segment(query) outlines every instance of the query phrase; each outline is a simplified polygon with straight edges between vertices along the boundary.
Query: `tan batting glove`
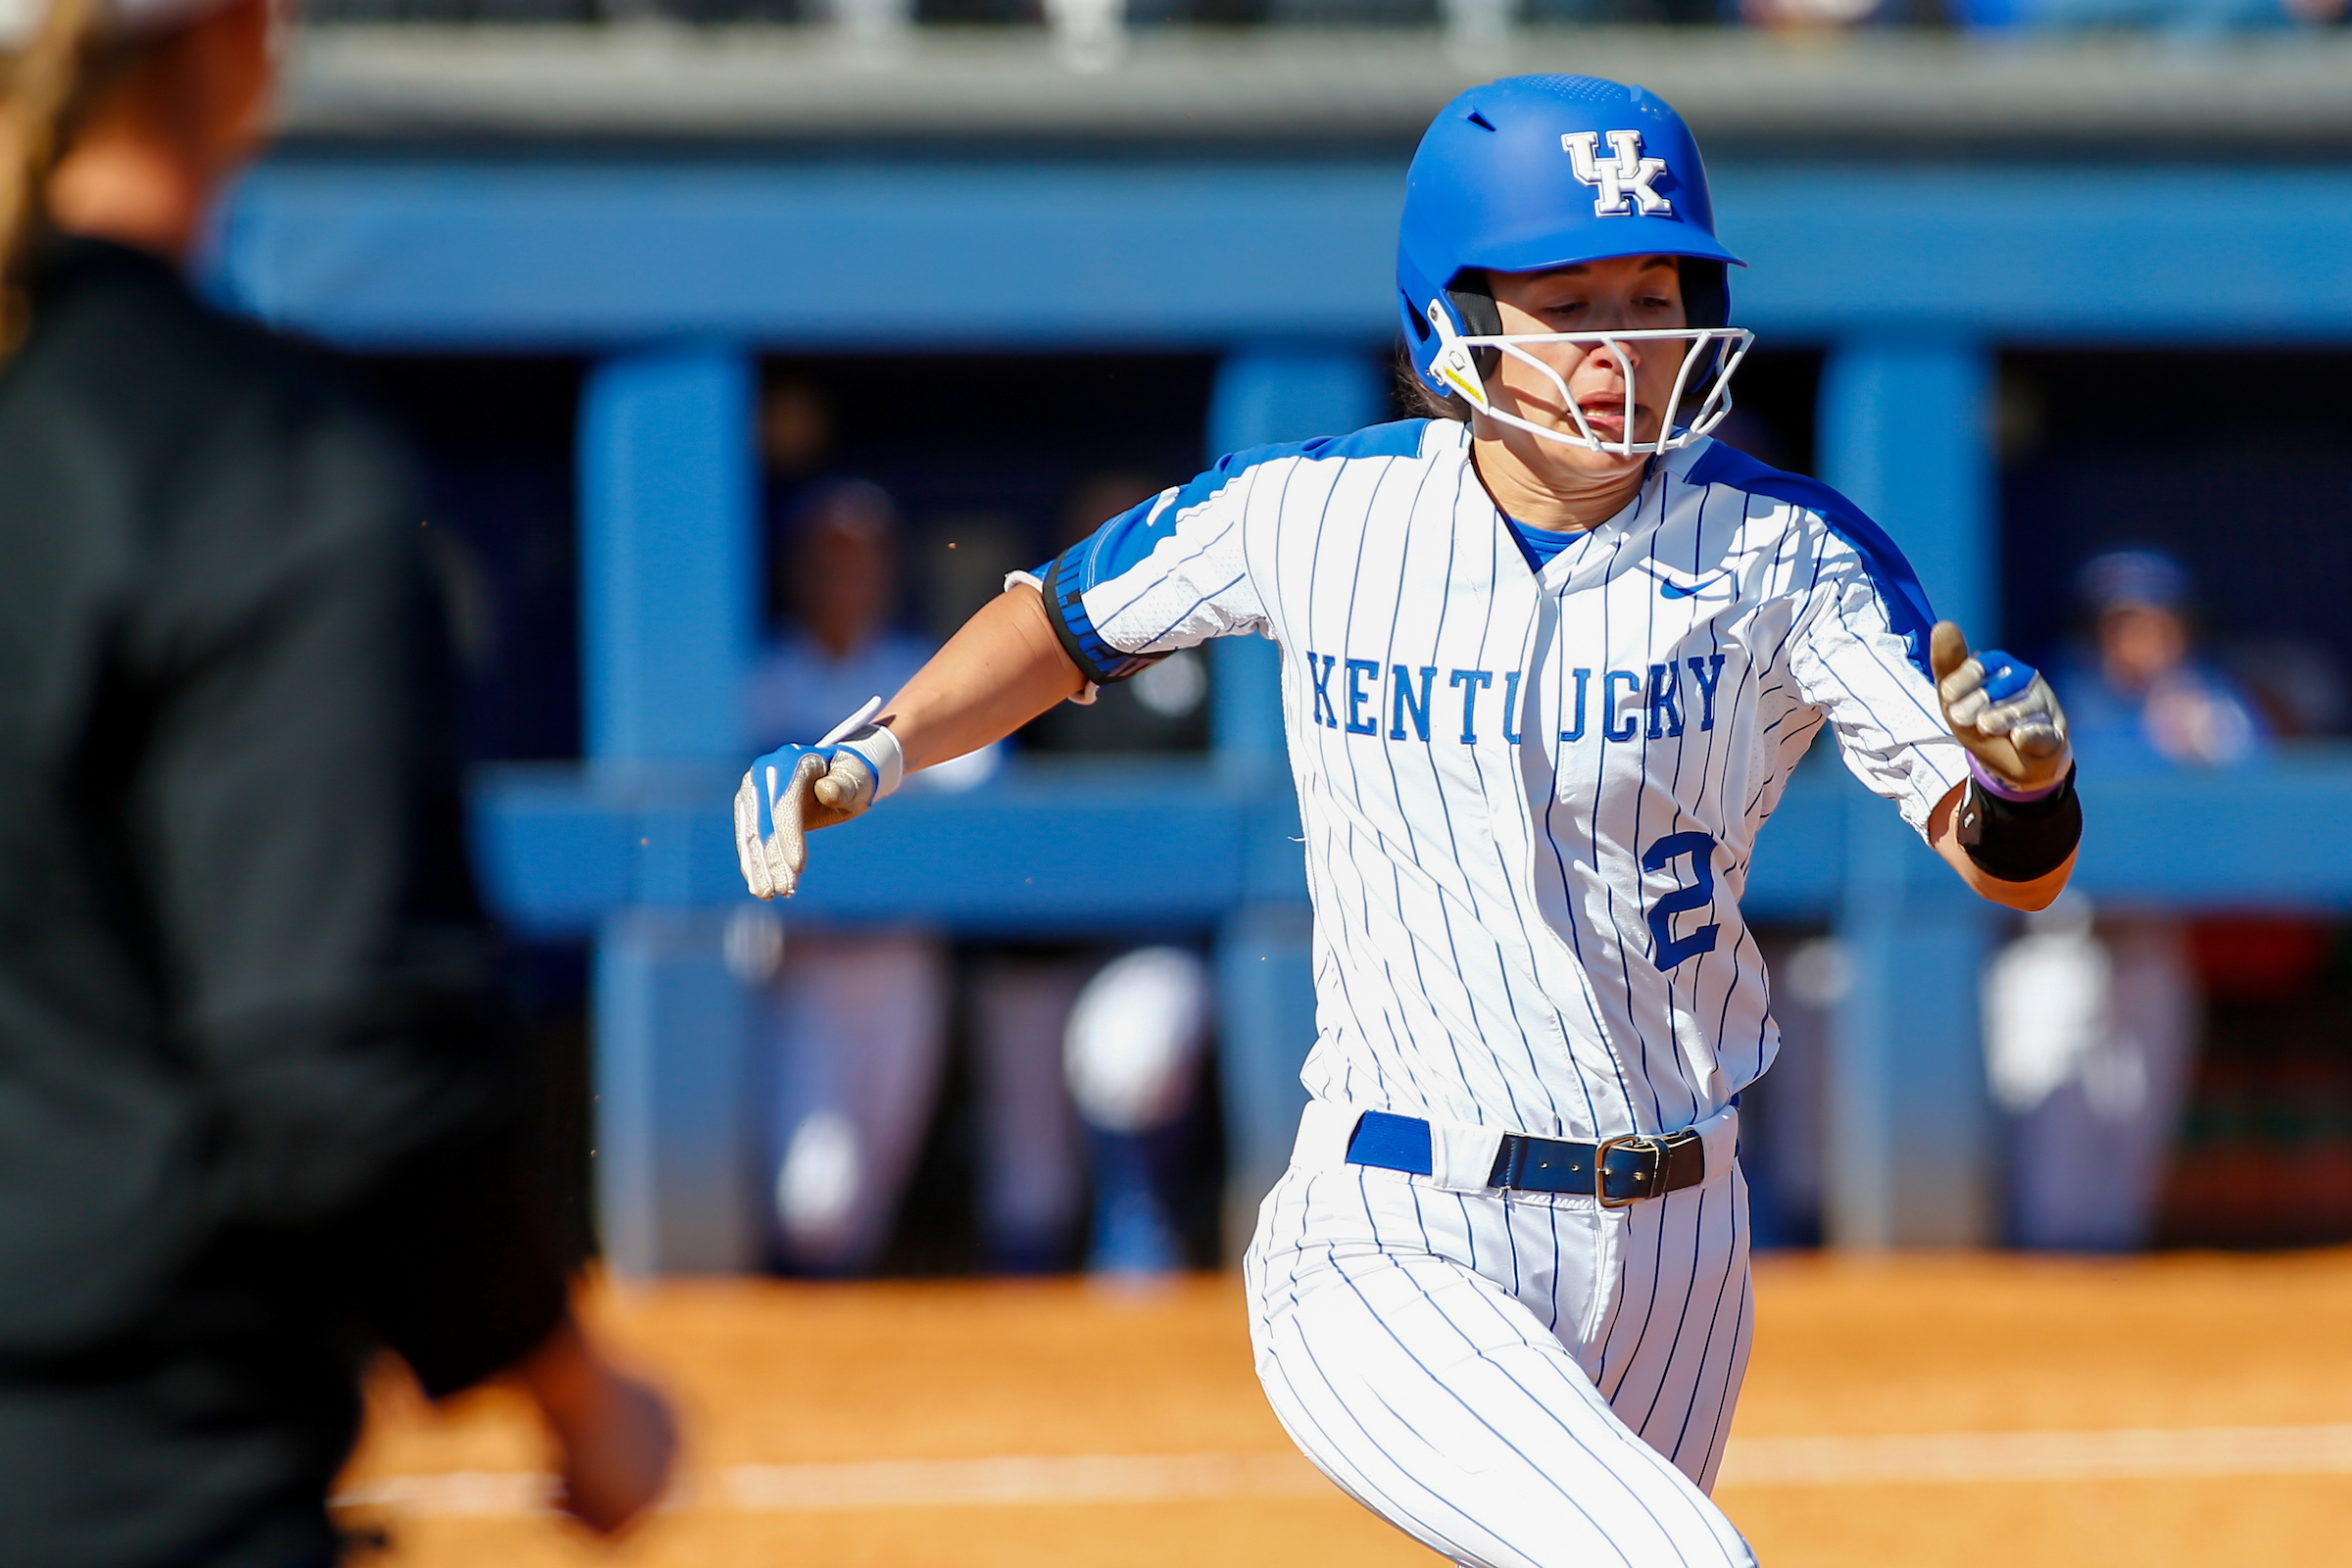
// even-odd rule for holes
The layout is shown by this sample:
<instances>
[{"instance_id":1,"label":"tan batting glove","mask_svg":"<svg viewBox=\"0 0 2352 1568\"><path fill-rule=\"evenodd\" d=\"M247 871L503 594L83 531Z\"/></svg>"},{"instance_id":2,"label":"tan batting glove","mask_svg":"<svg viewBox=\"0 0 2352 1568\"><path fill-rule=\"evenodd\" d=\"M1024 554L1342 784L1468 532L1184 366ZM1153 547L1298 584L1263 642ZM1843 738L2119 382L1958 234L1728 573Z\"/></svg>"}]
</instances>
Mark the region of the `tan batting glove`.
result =
<instances>
[{"instance_id":1,"label":"tan batting glove","mask_svg":"<svg viewBox=\"0 0 2352 1568\"><path fill-rule=\"evenodd\" d=\"M2073 763L2065 714L2045 678L2033 667L1996 649L1973 656L1961 628L1947 619L1933 628L1930 653L1943 714L1952 733L1968 751L1983 775L2009 795L2030 798L2047 793L2063 782Z\"/></svg>"},{"instance_id":2,"label":"tan batting glove","mask_svg":"<svg viewBox=\"0 0 2352 1568\"><path fill-rule=\"evenodd\" d=\"M740 867L750 893L759 898L792 897L807 863L807 834L855 817L900 785L904 755L889 728L867 724L840 741L812 746L789 745L759 759L744 776L733 803Z\"/></svg>"}]
</instances>

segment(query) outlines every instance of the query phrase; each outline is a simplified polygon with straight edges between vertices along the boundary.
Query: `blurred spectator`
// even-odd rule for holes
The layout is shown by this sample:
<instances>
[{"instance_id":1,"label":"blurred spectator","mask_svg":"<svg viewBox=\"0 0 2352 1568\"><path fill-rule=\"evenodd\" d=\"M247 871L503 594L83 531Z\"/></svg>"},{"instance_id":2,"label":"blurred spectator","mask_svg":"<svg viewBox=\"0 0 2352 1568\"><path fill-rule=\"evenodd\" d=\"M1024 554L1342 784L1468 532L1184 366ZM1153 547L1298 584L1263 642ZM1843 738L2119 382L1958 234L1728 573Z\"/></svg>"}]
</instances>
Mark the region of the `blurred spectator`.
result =
<instances>
[{"instance_id":1,"label":"blurred spectator","mask_svg":"<svg viewBox=\"0 0 2352 1568\"><path fill-rule=\"evenodd\" d=\"M1086 1162L1079 1124L1061 1067L1060 1041L1085 974L1063 958L1000 953L982 956L972 967L971 1014L978 1099L979 1220L982 1265L991 1272L1032 1275L1067 1268L1085 1196Z\"/></svg>"},{"instance_id":2,"label":"blurred spectator","mask_svg":"<svg viewBox=\"0 0 2352 1568\"><path fill-rule=\"evenodd\" d=\"M2186 921L2144 911L2093 921L2088 902L2072 893L2039 916L1993 961L1984 986L1987 1062L1994 1099L2010 1116L2009 1201L2012 1240L2029 1248L2116 1250L2145 1246L2186 1089L2202 1003ZM2191 580L2180 564L2157 550L2132 549L2103 554L2083 565L2078 584L2095 641L2056 662L2052 680L2068 711L2080 767L2090 782L2157 768L2246 764L2269 750L2270 733L2230 679L2194 656L2190 633Z\"/></svg>"},{"instance_id":3,"label":"blurred spectator","mask_svg":"<svg viewBox=\"0 0 2352 1568\"><path fill-rule=\"evenodd\" d=\"M2116 1251L2146 1246L2188 1080L2201 1003L2183 922L2163 916L2109 918L2094 927L2089 901L2072 893L2028 922L2028 933L2006 946L1986 974L1984 1005L1988 1068L1995 1102L2009 1114L2008 1196L2011 1242L2030 1249Z\"/></svg>"},{"instance_id":4,"label":"blurred spectator","mask_svg":"<svg viewBox=\"0 0 2352 1568\"><path fill-rule=\"evenodd\" d=\"M773 1189L777 1240L786 1266L815 1273L855 1273L869 1267L886 1242L936 1101L949 1031L951 989L948 946L938 934L920 929L794 932L766 989L767 1032L773 1047ZM820 735L871 697L895 694L934 652L926 641L890 629L897 585L897 512L887 492L863 480L819 481L799 495L774 556L778 598L796 616L754 664L747 692L749 729L760 747ZM987 1251L1000 1266L1027 1267L1056 1255L1078 1200L1075 1137L1055 1067L1058 1033L1068 995L1017 966L983 969L974 997L983 1146L982 1214ZM993 748L910 778L909 791L964 789L985 779L1000 761Z\"/></svg>"},{"instance_id":5,"label":"blurred spectator","mask_svg":"<svg viewBox=\"0 0 2352 1568\"><path fill-rule=\"evenodd\" d=\"M1201 1104L1197 1089L1212 1005L1206 966L1185 950L1152 947L1102 962L1100 954L1001 956L983 958L975 970L976 1022L982 1032L983 1155L993 1163L1017 1123L1007 1104L1026 1103L1030 1212L1017 1228L996 1213L1020 1188L1001 1175L991 1179L983 1196L984 1243L994 1267L1041 1267L1065 1255L1049 1216L1065 1229L1089 1174L1095 1198L1086 1250L1090 1269L1118 1275L1148 1275L1182 1267ZM1103 690L1094 705L1061 704L1023 731L1022 738L1042 751L1093 755L1202 750L1206 745L1207 664L1198 651L1186 651L1131 681ZM1075 485L1062 509L1061 544L1083 538L1107 517L1153 499L1162 487L1141 474L1108 469ZM1069 1152L1065 1179L1052 1182L1034 1148L1046 1139ZM1019 1077L1023 1096L989 1099L992 1083ZM1049 1052L1050 1082L1036 1075L1040 1042ZM1077 1122L1085 1122L1085 1152L1076 1152Z\"/></svg>"},{"instance_id":6,"label":"blurred spectator","mask_svg":"<svg viewBox=\"0 0 2352 1568\"><path fill-rule=\"evenodd\" d=\"M818 480L798 494L785 518L770 559L775 601L791 617L755 660L747 692L747 721L755 738L772 745L797 735L820 735L872 696L890 697L929 659L933 644L892 627L898 595L898 515L889 493L862 479ZM919 776L952 786L976 782L994 767L999 754L989 751Z\"/></svg>"},{"instance_id":7,"label":"blurred spectator","mask_svg":"<svg viewBox=\"0 0 2352 1568\"><path fill-rule=\"evenodd\" d=\"M56 0L0 17L13 140L0 183L0 293L7 315L0 405L0 1535L11 1566L295 1568L340 1555L324 1503L359 1427L361 1368L379 1346L397 1350L434 1397L511 1371L558 1439L567 1507L599 1528L618 1528L661 1491L673 1440L660 1397L612 1369L574 1320L506 1054L514 1028L494 1005L488 935L468 878L447 677L451 652L401 454L300 354L200 303L180 275L215 195L255 148L275 73L277 18L269 0Z\"/></svg>"},{"instance_id":8,"label":"blurred spectator","mask_svg":"<svg viewBox=\"0 0 2352 1568\"><path fill-rule=\"evenodd\" d=\"M2224 766L2248 761L2269 751L2271 730L2233 681L2212 664L2192 656L2190 623L2191 584L2186 570L2169 555L2146 548L2101 554L2083 566L2078 580L2081 596L2093 620L2094 646L2062 658L2052 677L2070 717L2073 741L2085 773L2108 776L2186 765Z\"/></svg>"},{"instance_id":9,"label":"blurred spectator","mask_svg":"<svg viewBox=\"0 0 2352 1568\"><path fill-rule=\"evenodd\" d=\"M1213 1001L1206 963L1183 948L1153 947L1129 952L1103 967L1086 986L1069 1012L1063 1060L1070 1091L1088 1127L1096 1193L1088 1263L1095 1273L1150 1276L1185 1265L1182 1214L1201 1056L1209 1033Z\"/></svg>"},{"instance_id":10,"label":"blurred spectator","mask_svg":"<svg viewBox=\"0 0 2352 1568\"><path fill-rule=\"evenodd\" d=\"M1094 1202L1087 1250L1089 1269L1113 1275L1151 1275L1185 1266L1184 1223L1202 1108L1197 1087L1214 1001L1207 968L1196 955L1173 948L1145 948L1096 968L1091 960L1063 961L1064 1070L1086 1132ZM1032 723L1022 736L1041 751L1085 756L1204 751L1208 742L1209 665L1203 650L1184 650L1129 680L1101 690L1092 704L1060 704ZM1062 507L1059 546L1083 539L1109 517L1153 500L1164 487L1143 474L1113 469L1094 474L1074 486Z\"/></svg>"}]
</instances>

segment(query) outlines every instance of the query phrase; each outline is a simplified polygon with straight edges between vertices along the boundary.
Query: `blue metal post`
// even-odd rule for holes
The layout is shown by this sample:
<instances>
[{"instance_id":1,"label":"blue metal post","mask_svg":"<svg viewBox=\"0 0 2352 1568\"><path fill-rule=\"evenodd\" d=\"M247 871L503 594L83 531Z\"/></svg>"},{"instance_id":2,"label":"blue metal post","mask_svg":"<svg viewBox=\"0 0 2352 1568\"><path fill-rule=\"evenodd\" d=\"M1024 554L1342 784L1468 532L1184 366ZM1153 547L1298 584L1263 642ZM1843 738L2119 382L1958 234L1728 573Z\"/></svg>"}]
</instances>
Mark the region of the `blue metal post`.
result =
<instances>
[{"instance_id":1,"label":"blue metal post","mask_svg":"<svg viewBox=\"0 0 2352 1568\"><path fill-rule=\"evenodd\" d=\"M741 748L739 670L750 645L756 591L754 366L733 347L697 347L617 356L596 368L583 394L579 434L581 621L587 753L595 763L725 758Z\"/></svg>"},{"instance_id":2,"label":"blue metal post","mask_svg":"<svg viewBox=\"0 0 2352 1568\"><path fill-rule=\"evenodd\" d=\"M1229 1252L1237 1256L1253 1229L1257 1205L1285 1167L1305 1095L1298 1076L1315 1031L1309 919L1302 904L1260 899L1248 902L1229 915L1220 930L1217 962L1221 1011L1220 1065L1228 1154L1226 1234ZM1386 403L1379 362L1353 346L1276 346L1236 351L1221 365L1211 399L1207 434L1210 459L1262 444L1345 433L1385 416ZM1256 638L1226 638L1213 645L1212 737L1220 768L1230 778L1256 786L1263 803L1249 830L1268 838L1297 836L1296 805L1285 777L1279 658L1272 644ZM1285 843L1267 850L1297 858L1297 846Z\"/></svg>"},{"instance_id":3,"label":"blue metal post","mask_svg":"<svg viewBox=\"0 0 2352 1568\"><path fill-rule=\"evenodd\" d=\"M665 774L733 759L740 752L739 696L757 585L753 363L734 347L689 347L616 356L595 368L582 395L578 446L585 731L591 770L624 793L662 794ZM629 1273L734 1270L757 1261L756 1182L744 1135L744 998L721 957L724 908L691 907L686 880L641 858L633 906L610 913L600 933L594 993L599 1212L607 1259ZM711 768L713 791L723 790L723 769Z\"/></svg>"},{"instance_id":4,"label":"blue metal post","mask_svg":"<svg viewBox=\"0 0 2352 1568\"><path fill-rule=\"evenodd\" d=\"M1825 1228L1831 1245L1850 1249L1979 1244L1991 1239L1992 1128L1984 1092L1977 987L1992 927L1991 914L1901 822L1890 805L1855 792L1847 800L1845 881L1836 924L1853 964L1853 985L1836 1013L1830 1080ZM1959 621L1980 644L1995 635L1996 535L1989 427L1989 355L1984 344L1956 336L1848 339L1833 348L1822 378L1819 426L1822 474L1882 523L1908 555L1939 614Z\"/></svg>"}]
</instances>

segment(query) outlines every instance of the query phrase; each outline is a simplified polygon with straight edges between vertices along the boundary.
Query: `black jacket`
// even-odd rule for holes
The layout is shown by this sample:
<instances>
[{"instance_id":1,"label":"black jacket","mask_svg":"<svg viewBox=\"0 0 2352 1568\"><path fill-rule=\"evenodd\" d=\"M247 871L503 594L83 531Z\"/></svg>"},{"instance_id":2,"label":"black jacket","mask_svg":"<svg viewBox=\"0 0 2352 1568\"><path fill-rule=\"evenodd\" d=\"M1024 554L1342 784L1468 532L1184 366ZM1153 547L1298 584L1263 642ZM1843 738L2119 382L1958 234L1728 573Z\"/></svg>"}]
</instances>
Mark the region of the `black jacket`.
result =
<instances>
[{"instance_id":1,"label":"black jacket","mask_svg":"<svg viewBox=\"0 0 2352 1568\"><path fill-rule=\"evenodd\" d=\"M391 1344L436 1394L479 1380L536 1344L563 1308L563 1275L524 1180L489 985L490 949L466 871L456 760L441 742L439 627L401 455L298 352L204 307L164 263L121 247L79 240L59 248L35 280L31 333L0 374L0 1560L13 1564L286 1563L325 1548L323 1494L356 1425L355 1372L370 1345Z\"/></svg>"}]
</instances>

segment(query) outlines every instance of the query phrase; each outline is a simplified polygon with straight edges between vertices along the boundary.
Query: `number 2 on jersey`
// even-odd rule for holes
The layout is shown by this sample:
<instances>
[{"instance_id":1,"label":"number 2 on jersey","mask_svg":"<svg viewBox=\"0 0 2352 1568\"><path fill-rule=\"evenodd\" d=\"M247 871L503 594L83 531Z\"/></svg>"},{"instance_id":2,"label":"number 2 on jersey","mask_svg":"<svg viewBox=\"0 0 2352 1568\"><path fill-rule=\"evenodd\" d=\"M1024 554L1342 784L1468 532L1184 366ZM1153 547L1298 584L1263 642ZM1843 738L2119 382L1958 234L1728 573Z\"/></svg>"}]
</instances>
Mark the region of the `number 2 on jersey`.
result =
<instances>
[{"instance_id":1,"label":"number 2 on jersey","mask_svg":"<svg viewBox=\"0 0 2352 1568\"><path fill-rule=\"evenodd\" d=\"M1675 914L1707 906L1713 901L1714 881L1711 859L1716 840L1701 831L1685 831L1654 841L1641 857L1643 871L1656 872L1677 858L1689 856L1694 876L1693 884L1676 889L1653 902L1645 920L1653 937L1653 960L1659 971L1667 971L1694 956L1715 950L1720 925L1710 922L1676 940L1670 925Z\"/></svg>"}]
</instances>

